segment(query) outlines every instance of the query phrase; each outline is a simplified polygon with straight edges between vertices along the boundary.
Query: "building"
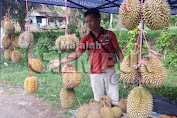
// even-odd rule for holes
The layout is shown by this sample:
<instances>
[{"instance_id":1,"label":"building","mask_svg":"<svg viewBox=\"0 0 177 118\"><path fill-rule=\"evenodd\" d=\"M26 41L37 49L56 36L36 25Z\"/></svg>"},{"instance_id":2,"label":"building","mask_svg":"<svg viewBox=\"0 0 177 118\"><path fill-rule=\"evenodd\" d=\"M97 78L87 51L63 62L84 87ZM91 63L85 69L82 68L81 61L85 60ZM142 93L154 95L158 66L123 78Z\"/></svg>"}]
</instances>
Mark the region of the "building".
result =
<instances>
[{"instance_id":1,"label":"building","mask_svg":"<svg viewBox=\"0 0 177 118\"><path fill-rule=\"evenodd\" d=\"M55 12L58 14L57 19L55 24L55 19L52 14L52 12L47 6L43 4L39 4L39 6L35 9L33 9L33 10L29 12L29 18L30 26L30 30L40 30L38 29L50 26L55 26L57 23L57 27L58 25L59 27L65 24L66 21L65 16L65 15L58 11ZM27 27L27 23L25 26Z\"/></svg>"}]
</instances>

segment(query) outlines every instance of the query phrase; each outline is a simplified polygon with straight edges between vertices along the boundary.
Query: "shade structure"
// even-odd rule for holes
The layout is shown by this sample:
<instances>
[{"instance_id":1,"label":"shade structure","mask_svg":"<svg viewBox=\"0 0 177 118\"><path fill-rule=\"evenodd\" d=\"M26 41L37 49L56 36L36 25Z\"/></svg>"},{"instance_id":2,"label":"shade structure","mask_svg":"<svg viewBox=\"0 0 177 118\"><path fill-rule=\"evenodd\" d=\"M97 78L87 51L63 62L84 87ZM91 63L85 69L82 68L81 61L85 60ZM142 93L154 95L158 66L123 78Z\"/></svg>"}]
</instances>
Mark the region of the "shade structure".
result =
<instances>
[{"instance_id":1,"label":"shade structure","mask_svg":"<svg viewBox=\"0 0 177 118\"><path fill-rule=\"evenodd\" d=\"M121 4L124 1L122 0L67 0L67 7L82 9L97 8L102 12L117 14L119 13L119 8ZM32 2L36 3L45 4L61 6L65 6L65 0L27 0L28 2ZM172 15L177 14L177 0L165 0L170 4L171 10L172 8L171 13ZM25 0L17 0L20 1L27 1Z\"/></svg>"}]
</instances>

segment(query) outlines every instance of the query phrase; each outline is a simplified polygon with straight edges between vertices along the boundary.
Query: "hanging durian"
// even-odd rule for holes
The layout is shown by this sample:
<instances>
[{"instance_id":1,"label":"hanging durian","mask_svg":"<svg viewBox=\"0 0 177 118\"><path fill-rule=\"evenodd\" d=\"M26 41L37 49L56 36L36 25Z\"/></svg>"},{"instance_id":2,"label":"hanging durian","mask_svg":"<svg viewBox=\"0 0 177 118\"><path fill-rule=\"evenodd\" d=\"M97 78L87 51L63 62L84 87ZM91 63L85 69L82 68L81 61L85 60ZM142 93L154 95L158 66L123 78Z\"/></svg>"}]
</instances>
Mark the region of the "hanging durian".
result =
<instances>
[{"instance_id":1,"label":"hanging durian","mask_svg":"<svg viewBox=\"0 0 177 118\"><path fill-rule=\"evenodd\" d=\"M6 49L4 52L4 57L7 61L11 61L11 58L12 50Z\"/></svg>"},{"instance_id":2,"label":"hanging durian","mask_svg":"<svg viewBox=\"0 0 177 118\"><path fill-rule=\"evenodd\" d=\"M12 44L15 48L19 48L18 42L19 38L19 36L16 36L12 38Z\"/></svg>"},{"instance_id":3,"label":"hanging durian","mask_svg":"<svg viewBox=\"0 0 177 118\"><path fill-rule=\"evenodd\" d=\"M139 76L138 69L134 67L137 65L138 61L138 54L136 52L137 48L136 50L136 46L134 49L134 52L127 55L123 60L120 66L120 77L123 81L124 83L132 85L132 84L136 84L138 81Z\"/></svg>"},{"instance_id":4,"label":"hanging durian","mask_svg":"<svg viewBox=\"0 0 177 118\"><path fill-rule=\"evenodd\" d=\"M25 31L24 33L20 34L18 44L21 49L32 49L34 44L34 38L33 34L29 31Z\"/></svg>"},{"instance_id":5,"label":"hanging durian","mask_svg":"<svg viewBox=\"0 0 177 118\"><path fill-rule=\"evenodd\" d=\"M2 41L2 45L4 49L8 49L9 48L11 44L11 40L9 36L7 35L3 37Z\"/></svg>"},{"instance_id":6,"label":"hanging durian","mask_svg":"<svg viewBox=\"0 0 177 118\"><path fill-rule=\"evenodd\" d=\"M11 58L14 63L20 63L22 58L21 55L22 54L18 51L13 51L11 55Z\"/></svg>"},{"instance_id":7,"label":"hanging durian","mask_svg":"<svg viewBox=\"0 0 177 118\"><path fill-rule=\"evenodd\" d=\"M123 27L129 30L133 30L134 29L139 25L141 18L141 6L139 0L126 0L128 7L130 11L127 11L126 7L125 0L121 3L121 5L119 9L119 17L121 20Z\"/></svg>"},{"instance_id":8,"label":"hanging durian","mask_svg":"<svg viewBox=\"0 0 177 118\"><path fill-rule=\"evenodd\" d=\"M127 110L128 118L149 118L150 115L152 111L153 107L153 99L151 93L145 88L140 85L139 87L136 87L131 90L129 96L128 94L127 103Z\"/></svg>"},{"instance_id":9,"label":"hanging durian","mask_svg":"<svg viewBox=\"0 0 177 118\"><path fill-rule=\"evenodd\" d=\"M60 100L62 108L69 109L73 108L75 106L76 98L76 94L74 90L75 89L69 89L64 87L64 88L61 89L60 94Z\"/></svg>"},{"instance_id":10,"label":"hanging durian","mask_svg":"<svg viewBox=\"0 0 177 118\"><path fill-rule=\"evenodd\" d=\"M29 66L30 69L34 72L39 74L40 73L43 71L43 65L42 61L38 58L32 58L28 60Z\"/></svg>"},{"instance_id":11,"label":"hanging durian","mask_svg":"<svg viewBox=\"0 0 177 118\"><path fill-rule=\"evenodd\" d=\"M38 79L37 78L33 76L28 76L30 77L25 78L24 87L27 92L28 93L32 93L36 92L36 91L38 88Z\"/></svg>"},{"instance_id":12,"label":"hanging durian","mask_svg":"<svg viewBox=\"0 0 177 118\"><path fill-rule=\"evenodd\" d=\"M164 85L166 81L167 77L167 73L165 68L163 64L160 59L155 56L150 54L151 55L146 55L148 56L144 57L141 65L141 75L145 83L149 86L153 88L158 88Z\"/></svg>"},{"instance_id":13,"label":"hanging durian","mask_svg":"<svg viewBox=\"0 0 177 118\"><path fill-rule=\"evenodd\" d=\"M143 7L143 18L147 27L151 29L152 30L157 30L162 29L167 26L168 26L169 23L171 18L171 11L169 3L165 0L145 0Z\"/></svg>"},{"instance_id":14,"label":"hanging durian","mask_svg":"<svg viewBox=\"0 0 177 118\"><path fill-rule=\"evenodd\" d=\"M3 27L5 31L7 34L11 34L14 33L15 29L15 28L13 24L14 23L12 23L9 21L5 21Z\"/></svg>"},{"instance_id":15,"label":"hanging durian","mask_svg":"<svg viewBox=\"0 0 177 118\"><path fill-rule=\"evenodd\" d=\"M78 47L79 41L79 40L76 36L72 35L64 35L66 36L62 35L60 36L56 39L56 40L55 44L56 48L62 52L71 52L76 51L74 50Z\"/></svg>"}]
</instances>

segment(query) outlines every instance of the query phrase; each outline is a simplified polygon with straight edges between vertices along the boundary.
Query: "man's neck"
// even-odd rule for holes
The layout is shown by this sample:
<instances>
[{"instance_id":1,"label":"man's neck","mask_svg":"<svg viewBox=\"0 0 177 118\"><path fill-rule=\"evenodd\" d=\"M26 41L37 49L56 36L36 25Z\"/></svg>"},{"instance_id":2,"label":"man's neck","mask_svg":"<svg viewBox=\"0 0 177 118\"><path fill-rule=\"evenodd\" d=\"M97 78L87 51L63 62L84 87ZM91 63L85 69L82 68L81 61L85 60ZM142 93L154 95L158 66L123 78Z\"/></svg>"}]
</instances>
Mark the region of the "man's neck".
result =
<instances>
[{"instance_id":1,"label":"man's neck","mask_svg":"<svg viewBox=\"0 0 177 118\"><path fill-rule=\"evenodd\" d=\"M96 36L94 37L98 37L98 36L102 31L101 27L99 27L95 30L91 32Z\"/></svg>"}]
</instances>

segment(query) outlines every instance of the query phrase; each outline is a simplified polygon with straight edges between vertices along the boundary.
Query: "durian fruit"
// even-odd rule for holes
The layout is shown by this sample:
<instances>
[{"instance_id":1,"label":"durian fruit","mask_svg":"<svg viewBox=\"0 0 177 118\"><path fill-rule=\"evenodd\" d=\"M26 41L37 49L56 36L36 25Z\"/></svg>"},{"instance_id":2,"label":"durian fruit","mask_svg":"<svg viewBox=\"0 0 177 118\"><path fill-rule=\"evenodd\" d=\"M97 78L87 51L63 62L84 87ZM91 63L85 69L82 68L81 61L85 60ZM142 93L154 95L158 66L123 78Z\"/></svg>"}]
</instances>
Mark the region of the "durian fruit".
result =
<instances>
[{"instance_id":1,"label":"durian fruit","mask_svg":"<svg viewBox=\"0 0 177 118\"><path fill-rule=\"evenodd\" d=\"M155 56L150 54L151 55L146 55L148 56L144 57L141 65L141 75L145 83L149 86L153 88L158 88L164 85L166 81L167 77L167 73L165 68L163 64L159 58Z\"/></svg>"},{"instance_id":2,"label":"durian fruit","mask_svg":"<svg viewBox=\"0 0 177 118\"><path fill-rule=\"evenodd\" d=\"M141 6L139 0L127 0L127 4L130 11L127 11L126 7L125 0L121 3L121 5L119 9L119 14L123 27L129 30L133 30L134 29L139 25L141 18Z\"/></svg>"},{"instance_id":3,"label":"durian fruit","mask_svg":"<svg viewBox=\"0 0 177 118\"><path fill-rule=\"evenodd\" d=\"M19 38L19 36L15 36L12 40L12 44L15 48L19 48L18 42Z\"/></svg>"},{"instance_id":4,"label":"durian fruit","mask_svg":"<svg viewBox=\"0 0 177 118\"><path fill-rule=\"evenodd\" d=\"M123 81L125 83L129 85L136 84L138 82L139 76L138 70L139 69L135 68L135 64L136 66L138 62L138 54L134 52L129 54L123 59L123 60L120 66L120 77Z\"/></svg>"},{"instance_id":5,"label":"durian fruit","mask_svg":"<svg viewBox=\"0 0 177 118\"><path fill-rule=\"evenodd\" d=\"M100 112L100 111L102 107L102 106L99 101L96 101L92 99L92 101L91 99L89 103L88 106L89 104L88 109L90 111L95 111Z\"/></svg>"},{"instance_id":6,"label":"durian fruit","mask_svg":"<svg viewBox=\"0 0 177 118\"><path fill-rule=\"evenodd\" d=\"M28 94L29 93L35 93L38 88L38 79L34 76L29 77L25 78L24 87Z\"/></svg>"},{"instance_id":7,"label":"durian fruit","mask_svg":"<svg viewBox=\"0 0 177 118\"><path fill-rule=\"evenodd\" d=\"M79 101L80 106L81 107L77 108L76 113L76 118L87 118L88 116L89 111L88 110L88 104L81 105Z\"/></svg>"},{"instance_id":8,"label":"durian fruit","mask_svg":"<svg viewBox=\"0 0 177 118\"><path fill-rule=\"evenodd\" d=\"M118 107L115 107L111 108L114 114L114 118L118 118L123 115L122 109Z\"/></svg>"},{"instance_id":9,"label":"durian fruit","mask_svg":"<svg viewBox=\"0 0 177 118\"><path fill-rule=\"evenodd\" d=\"M60 100L62 108L69 109L74 107L75 106L76 98L76 94L74 90L75 89L69 89L64 87L64 88L61 89L60 94Z\"/></svg>"},{"instance_id":10,"label":"durian fruit","mask_svg":"<svg viewBox=\"0 0 177 118\"><path fill-rule=\"evenodd\" d=\"M78 47L79 41L79 40L76 36L72 35L64 35L66 36L62 35L60 36L56 39L56 40L55 44L56 48L62 52L71 52L76 51L74 50Z\"/></svg>"},{"instance_id":11,"label":"durian fruit","mask_svg":"<svg viewBox=\"0 0 177 118\"><path fill-rule=\"evenodd\" d=\"M62 73L63 79L62 78L63 83L66 88L74 88L80 85L81 81L81 74L78 72L64 72L66 73Z\"/></svg>"},{"instance_id":12,"label":"durian fruit","mask_svg":"<svg viewBox=\"0 0 177 118\"><path fill-rule=\"evenodd\" d=\"M152 30L157 30L162 29L167 26L168 26L169 23L171 18L171 11L170 6L168 2L164 0L145 0L143 7L143 18L147 27L151 29Z\"/></svg>"},{"instance_id":13,"label":"durian fruit","mask_svg":"<svg viewBox=\"0 0 177 118\"><path fill-rule=\"evenodd\" d=\"M21 55L22 54L18 51L13 51L11 55L11 58L14 63L20 63L22 58Z\"/></svg>"},{"instance_id":14,"label":"durian fruit","mask_svg":"<svg viewBox=\"0 0 177 118\"><path fill-rule=\"evenodd\" d=\"M101 108L100 113L102 118L114 118L114 114L111 108L106 106L105 101L102 103L104 103L104 107Z\"/></svg>"},{"instance_id":15,"label":"durian fruit","mask_svg":"<svg viewBox=\"0 0 177 118\"><path fill-rule=\"evenodd\" d=\"M101 105L104 106L105 103L105 106L110 107L112 107L112 100L109 96L105 95L106 96L102 96L99 100Z\"/></svg>"},{"instance_id":16,"label":"durian fruit","mask_svg":"<svg viewBox=\"0 0 177 118\"><path fill-rule=\"evenodd\" d=\"M25 31L25 32L20 34L18 44L21 49L32 49L34 44L34 38L33 34L29 31Z\"/></svg>"},{"instance_id":17,"label":"durian fruit","mask_svg":"<svg viewBox=\"0 0 177 118\"><path fill-rule=\"evenodd\" d=\"M4 52L4 57L7 61L11 61L11 58L12 50L6 49Z\"/></svg>"},{"instance_id":18,"label":"durian fruit","mask_svg":"<svg viewBox=\"0 0 177 118\"><path fill-rule=\"evenodd\" d=\"M1 22L1 26L4 30L4 25L7 20L8 22L8 18L7 17Z\"/></svg>"},{"instance_id":19,"label":"durian fruit","mask_svg":"<svg viewBox=\"0 0 177 118\"><path fill-rule=\"evenodd\" d=\"M11 40L9 36L7 35L3 37L2 41L2 45L4 49L8 49L9 48L11 44Z\"/></svg>"},{"instance_id":20,"label":"durian fruit","mask_svg":"<svg viewBox=\"0 0 177 118\"><path fill-rule=\"evenodd\" d=\"M9 21L5 21L3 27L6 33L9 34L14 33L15 29L15 28L13 24L14 23L12 23Z\"/></svg>"},{"instance_id":21,"label":"durian fruit","mask_svg":"<svg viewBox=\"0 0 177 118\"><path fill-rule=\"evenodd\" d=\"M43 71L43 65L42 61L38 58L32 58L28 60L29 68L34 72L39 74L40 73Z\"/></svg>"},{"instance_id":22,"label":"durian fruit","mask_svg":"<svg viewBox=\"0 0 177 118\"><path fill-rule=\"evenodd\" d=\"M94 110L91 111L88 113L88 117L86 118L102 118L100 112L96 111L92 111Z\"/></svg>"},{"instance_id":23,"label":"durian fruit","mask_svg":"<svg viewBox=\"0 0 177 118\"><path fill-rule=\"evenodd\" d=\"M131 90L129 96L128 94L127 103L127 110L128 118L149 118L150 115L152 111L153 107L153 99L151 93L145 88L140 85L139 87L136 87Z\"/></svg>"},{"instance_id":24,"label":"durian fruit","mask_svg":"<svg viewBox=\"0 0 177 118\"><path fill-rule=\"evenodd\" d=\"M76 67L72 64L65 64L63 67L61 72L63 73L68 72L76 72Z\"/></svg>"},{"instance_id":25,"label":"durian fruit","mask_svg":"<svg viewBox=\"0 0 177 118\"><path fill-rule=\"evenodd\" d=\"M121 108L124 113L128 112L127 111L127 100L123 98L123 93L122 95L122 99L120 100L120 104L119 102Z\"/></svg>"}]
</instances>

